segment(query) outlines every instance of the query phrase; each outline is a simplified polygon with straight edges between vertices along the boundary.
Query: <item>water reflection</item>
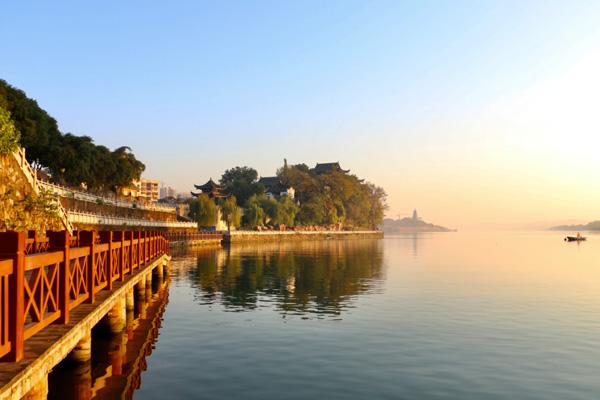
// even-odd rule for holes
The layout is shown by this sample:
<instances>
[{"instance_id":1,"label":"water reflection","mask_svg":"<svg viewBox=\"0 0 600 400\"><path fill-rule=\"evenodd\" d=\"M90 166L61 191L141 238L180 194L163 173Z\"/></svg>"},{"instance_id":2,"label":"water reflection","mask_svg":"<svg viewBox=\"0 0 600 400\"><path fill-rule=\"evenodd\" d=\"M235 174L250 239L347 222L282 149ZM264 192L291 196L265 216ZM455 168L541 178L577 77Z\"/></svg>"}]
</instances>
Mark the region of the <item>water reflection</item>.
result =
<instances>
[{"instance_id":1,"label":"water reflection","mask_svg":"<svg viewBox=\"0 0 600 400\"><path fill-rule=\"evenodd\" d=\"M134 393L141 385L141 373L146 370L146 358L151 354L158 337L163 315L168 301L168 280L164 282L154 278L152 287L148 290L146 302L136 302L136 311L128 311L126 315L127 327L121 334L110 334L102 324L98 324L92 331L92 360L85 363L77 363L67 358L56 367L49 376L49 399L75 399L79 400L92 399L112 399L116 398L131 399Z\"/></svg>"},{"instance_id":2,"label":"water reflection","mask_svg":"<svg viewBox=\"0 0 600 400\"><path fill-rule=\"evenodd\" d=\"M193 286L197 288L196 300L204 304L222 304L226 311L245 311L263 307L272 307L284 316L288 315L319 316L338 316L345 310L352 307L355 296L380 290L384 278L382 245L380 240L365 240L361 241L320 241L297 243L285 243L231 247L226 249L208 249L197 253L196 266L188 272Z\"/></svg>"}]
</instances>

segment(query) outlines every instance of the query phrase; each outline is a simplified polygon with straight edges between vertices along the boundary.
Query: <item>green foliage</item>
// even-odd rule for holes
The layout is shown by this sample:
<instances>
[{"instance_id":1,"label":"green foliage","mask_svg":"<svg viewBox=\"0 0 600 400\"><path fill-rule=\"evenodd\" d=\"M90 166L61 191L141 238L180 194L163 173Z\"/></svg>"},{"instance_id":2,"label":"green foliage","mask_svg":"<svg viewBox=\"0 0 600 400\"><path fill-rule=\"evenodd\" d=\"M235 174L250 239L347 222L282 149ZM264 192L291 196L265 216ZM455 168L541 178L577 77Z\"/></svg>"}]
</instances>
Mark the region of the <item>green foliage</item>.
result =
<instances>
[{"instance_id":1,"label":"green foliage","mask_svg":"<svg viewBox=\"0 0 600 400\"><path fill-rule=\"evenodd\" d=\"M201 194L192 200L191 200L190 204L189 217L193 220L197 222L199 226L204 227L211 227L216 225L217 213L217 207L213 201L205 194Z\"/></svg>"},{"instance_id":2,"label":"green foliage","mask_svg":"<svg viewBox=\"0 0 600 400\"><path fill-rule=\"evenodd\" d=\"M373 229L382 223L386 205L386 195L382 188L361 180L355 176L339 171L316 174L304 164L290 166L286 164L276 172L283 185L295 187L296 200L283 196L277 200L264 194L249 196L244 203L244 225L250 227L266 225L318 225L322 226L338 224L343 224L349 228L362 228ZM251 182L256 176L255 171L246 167L237 167L228 171L223 175L222 182L234 188L237 181Z\"/></svg>"},{"instance_id":3,"label":"green foliage","mask_svg":"<svg viewBox=\"0 0 600 400\"><path fill-rule=\"evenodd\" d=\"M287 196L282 196L278 202L278 207L277 224L283 224L287 226L294 226L297 213L299 212L299 207L292 199Z\"/></svg>"},{"instance_id":4,"label":"green foliage","mask_svg":"<svg viewBox=\"0 0 600 400\"><path fill-rule=\"evenodd\" d=\"M110 177L110 181L117 187L125 187L131 184L132 180L139 180L143 171L145 170L145 165L135 157L130 148L126 146L122 146L113 151L110 156L115 167L114 174Z\"/></svg>"},{"instance_id":5,"label":"green foliage","mask_svg":"<svg viewBox=\"0 0 600 400\"><path fill-rule=\"evenodd\" d=\"M258 174L256 170L247 166L241 167L238 166L227 170L223 173L220 182L226 192L236 197L239 206L244 205L253 195L257 195L264 192L264 187L257 183Z\"/></svg>"},{"instance_id":6,"label":"green foliage","mask_svg":"<svg viewBox=\"0 0 600 400\"><path fill-rule=\"evenodd\" d=\"M307 201L301 204L300 212L298 213L297 220L299 224L304 225L323 225L326 220L326 211L323 206L322 197L317 195L311 195Z\"/></svg>"},{"instance_id":7,"label":"green foliage","mask_svg":"<svg viewBox=\"0 0 600 400\"><path fill-rule=\"evenodd\" d=\"M278 175L281 181L285 185L292 186L296 191L296 199L302 204L306 199L303 197L309 197L313 194L319 193L320 189L317 182L306 164L300 164L289 167L284 167L278 170Z\"/></svg>"},{"instance_id":8,"label":"green foliage","mask_svg":"<svg viewBox=\"0 0 600 400\"><path fill-rule=\"evenodd\" d=\"M44 232L47 230L57 230L62 228L62 224L58 212L58 206L51 193L42 190L39 194L31 193L25 194L13 188L4 192L0 197L0 231L9 230L20 231L35 230L39 232Z\"/></svg>"},{"instance_id":9,"label":"green foliage","mask_svg":"<svg viewBox=\"0 0 600 400\"><path fill-rule=\"evenodd\" d=\"M63 134L59 131L56 121L40 108L36 101L28 98L24 92L11 86L4 81L0 79L0 105L10 112L16 128L21 133L20 145L27 149L26 155L29 162L37 168L45 168L56 183L77 187L83 185L92 190L99 191L115 191L120 187L128 186L134 180L138 179L145 168L144 164L137 160L129 148L124 146L111 152L107 147L95 145L89 136L77 136L69 133Z\"/></svg>"},{"instance_id":10,"label":"green foliage","mask_svg":"<svg viewBox=\"0 0 600 400\"><path fill-rule=\"evenodd\" d=\"M297 222L304 225L325 225L343 223L348 227L367 228L374 228L382 223L386 207L386 195L383 189L368 182L364 182L354 175L336 171L317 175L308 169L306 165L301 164L288 167L285 166L278 171L278 175L284 184L294 187L300 204L300 209L296 217Z\"/></svg>"},{"instance_id":11,"label":"green foliage","mask_svg":"<svg viewBox=\"0 0 600 400\"><path fill-rule=\"evenodd\" d=\"M294 226L299 208L293 200L286 196L282 197L278 200L266 195L262 195L258 196L254 195L246 202L244 212L244 225L250 227L262 226L266 224L273 225L278 225L283 224L287 226Z\"/></svg>"},{"instance_id":12,"label":"green foliage","mask_svg":"<svg viewBox=\"0 0 600 400\"><path fill-rule=\"evenodd\" d=\"M228 230L231 230L231 227L239 227L241 220L241 210L238 206L235 196L231 196L224 200L221 206L221 212L222 214L221 219L226 223Z\"/></svg>"},{"instance_id":13,"label":"green foliage","mask_svg":"<svg viewBox=\"0 0 600 400\"><path fill-rule=\"evenodd\" d=\"M11 114L16 127L21 134L21 146L27 148L27 156L30 161L36 164L49 165L55 153L48 155L48 149L59 140L61 135L58 128L56 121L43 110L39 106L35 100L28 98L24 92L11 86L3 80L0 80L0 106L8 110Z\"/></svg>"},{"instance_id":14,"label":"green foliage","mask_svg":"<svg viewBox=\"0 0 600 400\"><path fill-rule=\"evenodd\" d=\"M269 196L265 195L258 196L258 201L261 207L264 211L265 217L265 224L276 225L279 218L278 211L279 213L278 205L277 201L273 198Z\"/></svg>"},{"instance_id":15,"label":"green foliage","mask_svg":"<svg viewBox=\"0 0 600 400\"><path fill-rule=\"evenodd\" d=\"M257 196L254 195L246 202L244 210L243 223L245 226L252 227L260 226L264 225L265 213L261 206Z\"/></svg>"},{"instance_id":16,"label":"green foliage","mask_svg":"<svg viewBox=\"0 0 600 400\"><path fill-rule=\"evenodd\" d=\"M8 154L15 151L19 148L20 133L19 133L10 117L10 112L1 106L0 107L0 155Z\"/></svg>"}]
</instances>

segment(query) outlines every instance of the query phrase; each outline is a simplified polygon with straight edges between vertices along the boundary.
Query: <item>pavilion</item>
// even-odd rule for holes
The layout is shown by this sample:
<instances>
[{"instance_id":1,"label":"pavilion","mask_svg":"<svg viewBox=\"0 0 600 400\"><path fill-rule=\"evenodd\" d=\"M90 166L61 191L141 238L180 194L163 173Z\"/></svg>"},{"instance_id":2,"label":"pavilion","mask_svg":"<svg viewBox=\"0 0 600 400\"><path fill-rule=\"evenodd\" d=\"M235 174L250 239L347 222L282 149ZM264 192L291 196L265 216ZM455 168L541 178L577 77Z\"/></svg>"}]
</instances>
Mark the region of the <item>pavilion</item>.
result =
<instances>
[{"instance_id":1,"label":"pavilion","mask_svg":"<svg viewBox=\"0 0 600 400\"><path fill-rule=\"evenodd\" d=\"M229 196L223 193L221 185L216 183L210 178L208 182L203 185L193 185L196 189L202 191L198 193L191 192L191 196L197 197L201 194L207 194L209 198L214 199L221 198L225 198Z\"/></svg>"}]
</instances>

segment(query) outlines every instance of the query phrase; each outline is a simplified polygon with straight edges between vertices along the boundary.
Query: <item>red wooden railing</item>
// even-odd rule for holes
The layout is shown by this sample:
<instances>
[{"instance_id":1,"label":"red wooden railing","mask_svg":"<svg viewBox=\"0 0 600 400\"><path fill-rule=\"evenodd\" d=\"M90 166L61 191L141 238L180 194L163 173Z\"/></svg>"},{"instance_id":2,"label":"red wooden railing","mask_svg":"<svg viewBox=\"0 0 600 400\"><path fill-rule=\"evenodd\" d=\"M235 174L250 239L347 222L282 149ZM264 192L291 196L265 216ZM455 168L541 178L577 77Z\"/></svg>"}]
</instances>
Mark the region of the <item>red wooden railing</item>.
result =
<instances>
[{"instance_id":1,"label":"red wooden railing","mask_svg":"<svg viewBox=\"0 0 600 400\"><path fill-rule=\"evenodd\" d=\"M222 240L223 234L219 232L198 232L196 233L165 233L165 237L171 242L185 241L204 240Z\"/></svg>"},{"instance_id":2,"label":"red wooden railing","mask_svg":"<svg viewBox=\"0 0 600 400\"><path fill-rule=\"evenodd\" d=\"M24 342L52 323L68 324L71 311L83 302L93 303L97 294L103 290L112 290L114 281L121 280L150 261L168 252L168 241L162 234L147 231L109 232L82 231L72 236L67 231L47 232L46 237L39 237L32 233L0 232L0 357L8 361L19 361L23 356Z\"/></svg>"}]
</instances>

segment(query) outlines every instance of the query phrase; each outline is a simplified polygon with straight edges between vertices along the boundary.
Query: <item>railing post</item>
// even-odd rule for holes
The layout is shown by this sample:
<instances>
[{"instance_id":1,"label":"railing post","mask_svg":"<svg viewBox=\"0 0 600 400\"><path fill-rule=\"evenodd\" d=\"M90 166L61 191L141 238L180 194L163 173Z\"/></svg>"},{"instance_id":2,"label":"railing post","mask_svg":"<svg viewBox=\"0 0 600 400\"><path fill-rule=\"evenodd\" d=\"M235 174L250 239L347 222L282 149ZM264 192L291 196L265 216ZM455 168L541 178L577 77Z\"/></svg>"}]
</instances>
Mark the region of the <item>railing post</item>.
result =
<instances>
[{"instance_id":1,"label":"railing post","mask_svg":"<svg viewBox=\"0 0 600 400\"><path fill-rule=\"evenodd\" d=\"M144 231L143 233L144 239L144 263L146 264L148 260L148 241L149 243L148 235L148 231Z\"/></svg>"},{"instance_id":2,"label":"railing post","mask_svg":"<svg viewBox=\"0 0 600 400\"><path fill-rule=\"evenodd\" d=\"M60 266L59 275L59 293L58 298L61 315L57 322L63 324L68 324L70 320L70 306L69 302L70 282L70 242L71 238L68 231L64 230L59 232L46 232L49 240L49 251L61 251L63 254L63 261Z\"/></svg>"},{"instance_id":3,"label":"railing post","mask_svg":"<svg viewBox=\"0 0 600 400\"><path fill-rule=\"evenodd\" d=\"M93 303L95 299L95 290L94 286L95 280L95 266L96 260L95 251L96 231L82 231L80 234L80 247L89 247L89 252L87 270L88 299L85 301L89 303Z\"/></svg>"},{"instance_id":4,"label":"railing post","mask_svg":"<svg viewBox=\"0 0 600 400\"><path fill-rule=\"evenodd\" d=\"M36 246L38 241L37 236L38 236L37 231L33 230L29 230L27 233L27 240L32 239L33 241L31 245L31 249L29 251L30 254L33 254L37 252ZM27 242L26 244L26 253L27 251Z\"/></svg>"},{"instance_id":5,"label":"railing post","mask_svg":"<svg viewBox=\"0 0 600 400\"><path fill-rule=\"evenodd\" d=\"M113 260L112 245L113 231L103 231L99 233L100 237L101 243L106 244L107 242L108 246L107 263L108 264L107 273L107 287L109 291L112 291L113 286L112 281L113 273L112 268Z\"/></svg>"},{"instance_id":6,"label":"railing post","mask_svg":"<svg viewBox=\"0 0 600 400\"><path fill-rule=\"evenodd\" d=\"M156 230L155 232L154 230L152 239L153 249L153 258L157 256L157 236L158 234Z\"/></svg>"},{"instance_id":7,"label":"railing post","mask_svg":"<svg viewBox=\"0 0 600 400\"><path fill-rule=\"evenodd\" d=\"M143 250L142 243L143 245L142 231L140 230L138 230L138 250L137 248L138 254L138 267L140 270L143 263Z\"/></svg>"},{"instance_id":8,"label":"railing post","mask_svg":"<svg viewBox=\"0 0 600 400\"><path fill-rule=\"evenodd\" d=\"M119 260L120 266L119 268L121 281L125 281L125 256L126 258L124 246L125 237L125 233L124 231L120 231L115 233L117 236L116 240L121 242L120 258Z\"/></svg>"},{"instance_id":9,"label":"railing post","mask_svg":"<svg viewBox=\"0 0 600 400\"><path fill-rule=\"evenodd\" d=\"M2 238L0 241L0 255L4 258L13 259L13 269L12 273L9 277L9 285L8 292L9 296L8 313L8 338L11 344L10 352L6 356L7 361L19 361L23 358L24 348L24 325L25 321L24 310L24 280L25 260L26 234L22 232L8 232L0 234Z\"/></svg>"},{"instance_id":10,"label":"railing post","mask_svg":"<svg viewBox=\"0 0 600 400\"><path fill-rule=\"evenodd\" d=\"M79 237L80 231L74 231L72 237L75 237L75 240L74 247L79 247ZM72 238L71 240L73 240Z\"/></svg>"},{"instance_id":11,"label":"railing post","mask_svg":"<svg viewBox=\"0 0 600 400\"><path fill-rule=\"evenodd\" d=\"M133 242L134 236L132 231L128 231L127 233L126 231L126 239L130 241L130 243L128 247L128 252L127 257L129 257L129 261L130 273L133 274L134 267L133 258L133 253L134 255L133 248Z\"/></svg>"},{"instance_id":12,"label":"railing post","mask_svg":"<svg viewBox=\"0 0 600 400\"><path fill-rule=\"evenodd\" d=\"M157 257L156 256L156 233L154 230L152 233L151 243L152 245L151 258Z\"/></svg>"}]
</instances>

